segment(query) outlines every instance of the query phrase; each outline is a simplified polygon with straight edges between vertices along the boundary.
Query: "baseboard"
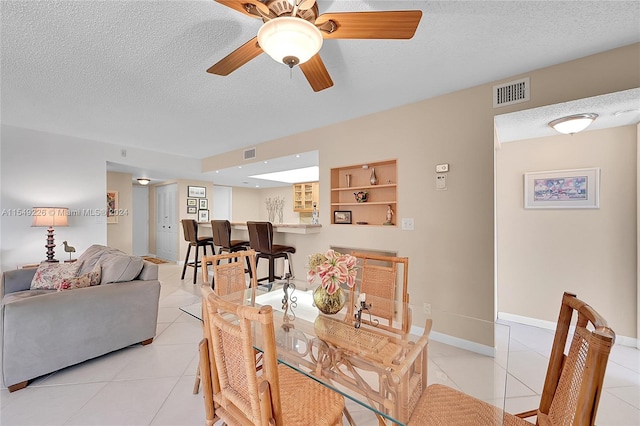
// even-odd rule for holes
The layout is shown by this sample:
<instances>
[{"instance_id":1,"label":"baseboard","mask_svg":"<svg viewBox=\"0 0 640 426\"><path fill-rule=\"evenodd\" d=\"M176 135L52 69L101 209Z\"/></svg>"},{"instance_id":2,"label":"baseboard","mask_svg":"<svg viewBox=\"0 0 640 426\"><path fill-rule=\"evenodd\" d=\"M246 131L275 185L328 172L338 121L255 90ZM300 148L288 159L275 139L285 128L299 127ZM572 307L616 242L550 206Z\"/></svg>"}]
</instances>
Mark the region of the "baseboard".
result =
<instances>
[{"instance_id":1,"label":"baseboard","mask_svg":"<svg viewBox=\"0 0 640 426\"><path fill-rule=\"evenodd\" d=\"M431 330L429 339L435 341L442 343L462 349L471 351L486 356L495 357L496 353L496 349L495 348L470 341ZM415 326L411 326L410 333L414 335L422 335L424 332L424 328Z\"/></svg>"},{"instance_id":2,"label":"baseboard","mask_svg":"<svg viewBox=\"0 0 640 426\"><path fill-rule=\"evenodd\" d=\"M557 323L553 322L508 313L498 312L498 318L503 320L540 328L555 331ZM635 338L626 336L616 335L616 339L615 344L620 344L618 345L637 348L640 342Z\"/></svg>"}]
</instances>

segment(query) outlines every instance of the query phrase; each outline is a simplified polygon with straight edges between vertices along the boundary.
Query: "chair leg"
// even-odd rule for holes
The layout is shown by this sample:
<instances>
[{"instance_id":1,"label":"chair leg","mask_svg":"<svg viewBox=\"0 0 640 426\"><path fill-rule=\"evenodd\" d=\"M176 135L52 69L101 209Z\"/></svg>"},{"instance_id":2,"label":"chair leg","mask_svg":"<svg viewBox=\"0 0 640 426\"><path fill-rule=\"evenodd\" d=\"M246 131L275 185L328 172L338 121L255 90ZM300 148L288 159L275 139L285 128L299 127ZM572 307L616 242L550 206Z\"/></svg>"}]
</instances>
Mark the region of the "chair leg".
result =
<instances>
[{"instance_id":1,"label":"chair leg","mask_svg":"<svg viewBox=\"0 0 640 426\"><path fill-rule=\"evenodd\" d=\"M197 276L198 263L199 253L199 247L197 244L195 247L194 272L193 279L193 284L196 284Z\"/></svg>"},{"instance_id":2,"label":"chair leg","mask_svg":"<svg viewBox=\"0 0 640 426\"><path fill-rule=\"evenodd\" d=\"M273 257L269 257L269 281L270 283L274 282L275 278L275 258Z\"/></svg>"},{"instance_id":3,"label":"chair leg","mask_svg":"<svg viewBox=\"0 0 640 426\"><path fill-rule=\"evenodd\" d=\"M184 279L187 266L188 266L188 262L191 246L189 243L188 247L183 268L182 273L181 279Z\"/></svg>"}]
</instances>

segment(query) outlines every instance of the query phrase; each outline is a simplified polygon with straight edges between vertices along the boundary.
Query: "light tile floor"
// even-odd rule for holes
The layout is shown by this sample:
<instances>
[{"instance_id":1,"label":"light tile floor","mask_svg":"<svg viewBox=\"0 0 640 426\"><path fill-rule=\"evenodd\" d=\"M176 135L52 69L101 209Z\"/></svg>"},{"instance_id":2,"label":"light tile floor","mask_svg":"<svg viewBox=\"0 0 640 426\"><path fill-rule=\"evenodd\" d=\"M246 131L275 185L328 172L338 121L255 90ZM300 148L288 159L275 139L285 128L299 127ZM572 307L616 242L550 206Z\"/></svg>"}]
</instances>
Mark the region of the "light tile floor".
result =
<instances>
[{"instance_id":1,"label":"light tile floor","mask_svg":"<svg viewBox=\"0 0 640 426\"><path fill-rule=\"evenodd\" d=\"M180 280L181 268L176 265L164 264L159 266L162 285L156 340L148 346L135 345L37 379L25 389L10 394L4 386L0 391L0 424L4 426L43 425L182 425L203 425L204 409L201 395L192 395L197 363L197 343L201 338L201 324L192 317L181 312L178 308L199 301L199 287L191 283L192 269L184 281ZM551 331L509 322L510 329L508 375L502 362L434 341L429 344L429 382L444 383L499 405L503 401L494 398L497 386L499 395L506 378L506 409L513 413L537 407L547 365L547 359L553 337ZM598 425L624 426L640 425L640 350L616 345L611 353L598 414ZM348 401L348 406L358 425L377 425L376 419L366 410Z\"/></svg>"}]
</instances>

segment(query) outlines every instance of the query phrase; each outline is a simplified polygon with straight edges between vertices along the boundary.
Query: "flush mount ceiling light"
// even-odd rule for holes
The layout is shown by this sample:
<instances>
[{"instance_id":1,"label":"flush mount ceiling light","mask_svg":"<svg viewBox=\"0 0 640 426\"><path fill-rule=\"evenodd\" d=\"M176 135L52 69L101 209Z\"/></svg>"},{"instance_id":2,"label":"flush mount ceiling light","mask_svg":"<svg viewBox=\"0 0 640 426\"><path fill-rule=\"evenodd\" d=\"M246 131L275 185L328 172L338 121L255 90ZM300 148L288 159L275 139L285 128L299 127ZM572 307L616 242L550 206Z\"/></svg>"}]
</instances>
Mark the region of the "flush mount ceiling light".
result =
<instances>
[{"instance_id":1,"label":"flush mount ceiling light","mask_svg":"<svg viewBox=\"0 0 640 426\"><path fill-rule=\"evenodd\" d=\"M150 179L146 178L138 178L137 181L140 185L148 185L150 183Z\"/></svg>"},{"instance_id":2,"label":"flush mount ceiling light","mask_svg":"<svg viewBox=\"0 0 640 426\"><path fill-rule=\"evenodd\" d=\"M321 32L316 26L302 18L285 16L276 18L265 22L258 31L257 37L260 48L276 61L286 64L291 68L296 65L305 63L319 51L323 43L323 38Z\"/></svg>"},{"instance_id":3,"label":"flush mount ceiling light","mask_svg":"<svg viewBox=\"0 0 640 426\"><path fill-rule=\"evenodd\" d=\"M598 114L592 113L584 113L563 117L549 122L548 125L558 132L564 134L573 134L585 130L598 116Z\"/></svg>"}]
</instances>

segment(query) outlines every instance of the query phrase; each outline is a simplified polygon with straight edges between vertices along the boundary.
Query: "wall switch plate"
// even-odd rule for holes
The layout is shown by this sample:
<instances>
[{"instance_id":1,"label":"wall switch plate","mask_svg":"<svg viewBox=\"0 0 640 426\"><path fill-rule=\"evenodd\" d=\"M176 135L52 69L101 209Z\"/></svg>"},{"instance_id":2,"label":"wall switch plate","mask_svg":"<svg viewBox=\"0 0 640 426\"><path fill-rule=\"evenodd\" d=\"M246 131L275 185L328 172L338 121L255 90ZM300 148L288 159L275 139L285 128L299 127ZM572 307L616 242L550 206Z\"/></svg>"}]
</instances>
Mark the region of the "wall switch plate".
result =
<instances>
[{"instance_id":1,"label":"wall switch plate","mask_svg":"<svg viewBox=\"0 0 640 426\"><path fill-rule=\"evenodd\" d=\"M402 226L402 230L414 230L414 219L412 218L402 218L402 223L401 221Z\"/></svg>"},{"instance_id":2,"label":"wall switch plate","mask_svg":"<svg viewBox=\"0 0 640 426\"><path fill-rule=\"evenodd\" d=\"M442 174L444 175L437 175L436 178L436 190L445 190L447 189L446 182L446 174Z\"/></svg>"},{"instance_id":3,"label":"wall switch plate","mask_svg":"<svg viewBox=\"0 0 640 426\"><path fill-rule=\"evenodd\" d=\"M449 171L449 164L447 163L442 163L444 164L440 164L436 165L436 173L444 173Z\"/></svg>"},{"instance_id":4,"label":"wall switch plate","mask_svg":"<svg viewBox=\"0 0 640 426\"><path fill-rule=\"evenodd\" d=\"M423 312L428 315L431 314L431 304L427 303L424 303L423 306Z\"/></svg>"}]
</instances>

